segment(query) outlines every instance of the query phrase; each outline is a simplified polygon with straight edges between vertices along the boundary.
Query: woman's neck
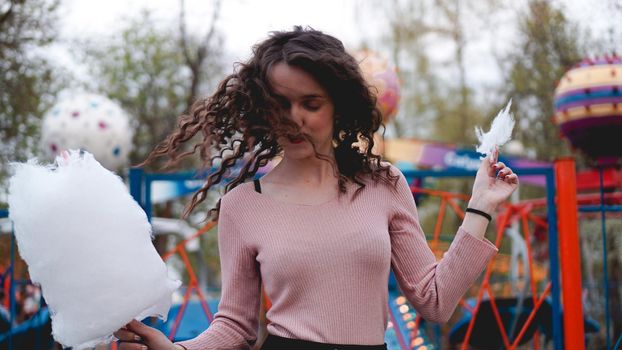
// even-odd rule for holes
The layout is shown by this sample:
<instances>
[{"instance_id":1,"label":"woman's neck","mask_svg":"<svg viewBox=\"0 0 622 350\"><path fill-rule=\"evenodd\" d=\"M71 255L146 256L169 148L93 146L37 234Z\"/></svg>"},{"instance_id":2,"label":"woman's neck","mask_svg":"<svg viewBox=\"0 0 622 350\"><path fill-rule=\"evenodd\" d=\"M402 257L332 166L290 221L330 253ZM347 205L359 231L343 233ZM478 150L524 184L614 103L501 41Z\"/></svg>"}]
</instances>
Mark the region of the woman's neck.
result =
<instances>
[{"instance_id":1,"label":"woman's neck","mask_svg":"<svg viewBox=\"0 0 622 350\"><path fill-rule=\"evenodd\" d=\"M335 184L339 178L336 175L337 170L334 158L332 158L333 165L329 161L315 158L309 159L292 159L285 157L270 172L269 181L284 184L303 184L316 186L331 185Z\"/></svg>"}]
</instances>

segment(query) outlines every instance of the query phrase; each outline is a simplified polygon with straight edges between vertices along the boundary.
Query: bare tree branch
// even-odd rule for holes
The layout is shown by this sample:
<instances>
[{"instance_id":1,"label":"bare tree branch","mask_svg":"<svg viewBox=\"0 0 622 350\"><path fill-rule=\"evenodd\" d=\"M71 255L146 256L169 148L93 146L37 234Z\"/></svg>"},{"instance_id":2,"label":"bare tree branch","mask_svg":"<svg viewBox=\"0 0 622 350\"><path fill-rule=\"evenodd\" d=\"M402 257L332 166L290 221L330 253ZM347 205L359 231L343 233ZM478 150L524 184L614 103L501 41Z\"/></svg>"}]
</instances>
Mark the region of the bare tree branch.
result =
<instances>
[{"instance_id":1,"label":"bare tree branch","mask_svg":"<svg viewBox=\"0 0 622 350\"><path fill-rule=\"evenodd\" d=\"M219 18L222 0L215 0L214 7L214 11L212 17L211 25L209 30L203 42L199 47L197 54L197 59L202 62L207 50L208 46L211 41L215 31L217 19Z\"/></svg>"},{"instance_id":2,"label":"bare tree branch","mask_svg":"<svg viewBox=\"0 0 622 350\"><path fill-rule=\"evenodd\" d=\"M0 25L2 25L10 16L12 14L15 3L13 0L9 1L9 7L0 17Z\"/></svg>"},{"instance_id":3,"label":"bare tree branch","mask_svg":"<svg viewBox=\"0 0 622 350\"><path fill-rule=\"evenodd\" d=\"M192 79L187 101L187 108L189 108L197 97L199 87L201 67L206 57L209 46L216 31L216 23L219 18L222 0L214 0L214 9L211 22L210 27L205 37L200 43L196 51L196 55L192 56L188 43L185 20L185 0L180 0L180 4L181 8L180 13L180 42L185 60L192 73Z\"/></svg>"},{"instance_id":4,"label":"bare tree branch","mask_svg":"<svg viewBox=\"0 0 622 350\"><path fill-rule=\"evenodd\" d=\"M192 61L187 43L186 23L185 18L185 0L180 0L180 19L179 23L180 29L180 45L186 62L190 67Z\"/></svg>"}]
</instances>

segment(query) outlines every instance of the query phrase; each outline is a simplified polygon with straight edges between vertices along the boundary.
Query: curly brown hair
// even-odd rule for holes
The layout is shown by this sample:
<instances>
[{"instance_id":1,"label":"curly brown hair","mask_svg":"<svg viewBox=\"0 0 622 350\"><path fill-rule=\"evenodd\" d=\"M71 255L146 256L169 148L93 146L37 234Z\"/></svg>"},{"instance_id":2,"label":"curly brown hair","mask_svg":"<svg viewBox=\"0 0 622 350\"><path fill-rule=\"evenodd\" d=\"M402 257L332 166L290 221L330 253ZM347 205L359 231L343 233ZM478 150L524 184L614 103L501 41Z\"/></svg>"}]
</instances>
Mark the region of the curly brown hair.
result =
<instances>
[{"instance_id":1,"label":"curly brown hair","mask_svg":"<svg viewBox=\"0 0 622 350\"><path fill-rule=\"evenodd\" d=\"M335 106L333 141L336 169L330 159L315 152L316 157L331 162L339 179L339 193L346 193L345 181L351 181L359 185L356 194L365 187L365 176L377 181L395 184L398 177L390 173L389 165L381 164L381 157L372 153L374 142L373 136L382 125L382 115L376 107L376 98L365 80L355 59L347 53L341 41L314 29L297 26L291 31L271 32L269 38L254 47L252 57L245 63L237 63L234 71L221 82L213 95L195 102L189 112L180 116L175 130L155 148L140 166L148 164L161 157L168 157L163 168L169 168L175 165L183 158L193 154L198 150L205 170L215 166L217 170L208 175L206 183L193 196L184 213L185 217L200 203L206 199L209 190L231 174L232 167L241 164L241 169L225 187L225 193L250 178L254 177L259 169L282 152L282 147L275 141L282 136L301 136L299 126L288 118L268 82L268 74L274 65L282 62L306 71L328 92ZM220 207L219 202L207 213L217 219ZM196 135L203 136L201 140L193 145L186 144Z\"/></svg>"}]
</instances>

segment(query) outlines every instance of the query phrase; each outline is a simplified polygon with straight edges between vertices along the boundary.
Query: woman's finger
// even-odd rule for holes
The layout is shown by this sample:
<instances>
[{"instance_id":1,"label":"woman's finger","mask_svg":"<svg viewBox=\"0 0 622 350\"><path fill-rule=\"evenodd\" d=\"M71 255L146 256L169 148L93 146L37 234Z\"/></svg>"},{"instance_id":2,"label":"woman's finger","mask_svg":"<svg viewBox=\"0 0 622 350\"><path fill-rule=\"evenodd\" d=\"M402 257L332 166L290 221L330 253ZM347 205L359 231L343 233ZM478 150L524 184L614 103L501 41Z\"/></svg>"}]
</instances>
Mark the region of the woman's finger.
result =
<instances>
[{"instance_id":1,"label":"woman's finger","mask_svg":"<svg viewBox=\"0 0 622 350\"><path fill-rule=\"evenodd\" d=\"M493 164L494 163L498 162L499 150L498 146L495 146L493 151L492 152L491 156Z\"/></svg>"},{"instance_id":2,"label":"woman's finger","mask_svg":"<svg viewBox=\"0 0 622 350\"><path fill-rule=\"evenodd\" d=\"M516 174L512 173L513 174L505 175L507 176L500 177L500 180L505 182L509 184L517 184L518 182L518 177Z\"/></svg>"},{"instance_id":3,"label":"woman's finger","mask_svg":"<svg viewBox=\"0 0 622 350\"><path fill-rule=\"evenodd\" d=\"M146 345L138 343L121 342L119 345L119 350L148 350L148 348Z\"/></svg>"},{"instance_id":4,"label":"woman's finger","mask_svg":"<svg viewBox=\"0 0 622 350\"><path fill-rule=\"evenodd\" d=\"M482 172L486 173L489 177L495 177L497 171L493 164L496 164L491 162L490 157L484 157L480 166L480 168L478 172Z\"/></svg>"},{"instance_id":5,"label":"woman's finger","mask_svg":"<svg viewBox=\"0 0 622 350\"><path fill-rule=\"evenodd\" d=\"M495 162L495 166L496 166L498 170L500 170L506 167L505 163L501 162L497 162L496 164Z\"/></svg>"},{"instance_id":6,"label":"woman's finger","mask_svg":"<svg viewBox=\"0 0 622 350\"><path fill-rule=\"evenodd\" d=\"M499 172L498 177L502 178L507 177L507 176L512 174L513 173L511 169L512 168L505 168L500 171Z\"/></svg>"},{"instance_id":7,"label":"woman's finger","mask_svg":"<svg viewBox=\"0 0 622 350\"><path fill-rule=\"evenodd\" d=\"M116 338L122 341L140 341L141 337L137 334L128 330L123 329L119 329L119 330L113 333Z\"/></svg>"},{"instance_id":8,"label":"woman's finger","mask_svg":"<svg viewBox=\"0 0 622 350\"><path fill-rule=\"evenodd\" d=\"M495 163L490 163L490 166L488 171L488 175L491 177L498 177L499 172L507 166L502 162L497 162Z\"/></svg>"},{"instance_id":9,"label":"woman's finger","mask_svg":"<svg viewBox=\"0 0 622 350\"><path fill-rule=\"evenodd\" d=\"M144 338L146 338L153 329L150 327L141 322L136 320L132 320L127 326L128 330L133 332Z\"/></svg>"}]
</instances>

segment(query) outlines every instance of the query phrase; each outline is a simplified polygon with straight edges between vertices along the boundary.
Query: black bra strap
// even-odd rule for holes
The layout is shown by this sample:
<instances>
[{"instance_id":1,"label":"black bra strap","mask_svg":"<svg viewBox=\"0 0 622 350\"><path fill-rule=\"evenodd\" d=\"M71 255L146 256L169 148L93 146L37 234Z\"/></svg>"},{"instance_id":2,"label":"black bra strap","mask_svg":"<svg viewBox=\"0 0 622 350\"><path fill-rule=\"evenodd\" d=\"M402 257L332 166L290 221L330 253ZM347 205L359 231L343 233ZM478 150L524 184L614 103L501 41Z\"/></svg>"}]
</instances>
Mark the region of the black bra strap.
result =
<instances>
[{"instance_id":1,"label":"black bra strap","mask_svg":"<svg viewBox=\"0 0 622 350\"><path fill-rule=\"evenodd\" d=\"M261 193L261 187L259 179L254 179L256 180L253 180L255 188L255 191L259 193Z\"/></svg>"}]
</instances>

